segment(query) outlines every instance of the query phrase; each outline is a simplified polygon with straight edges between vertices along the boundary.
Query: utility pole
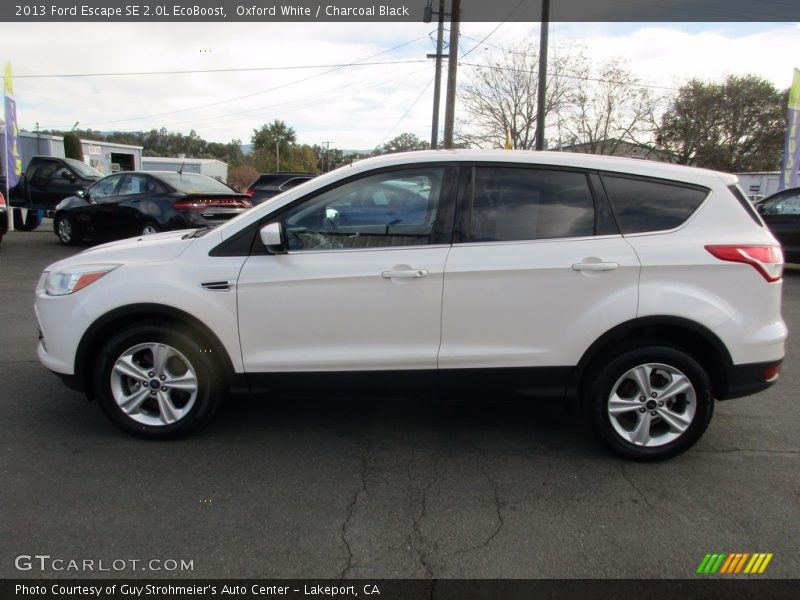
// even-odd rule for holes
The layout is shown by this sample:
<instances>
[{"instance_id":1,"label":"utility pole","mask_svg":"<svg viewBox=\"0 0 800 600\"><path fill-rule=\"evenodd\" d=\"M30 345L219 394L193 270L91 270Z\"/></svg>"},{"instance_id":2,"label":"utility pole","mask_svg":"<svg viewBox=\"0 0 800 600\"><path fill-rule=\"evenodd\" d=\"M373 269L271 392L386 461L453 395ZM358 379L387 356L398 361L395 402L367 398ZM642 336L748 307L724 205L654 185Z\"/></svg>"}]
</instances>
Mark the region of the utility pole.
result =
<instances>
[{"instance_id":1,"label":"utility pole","mask_svg":"<svg viewBox=\"0 0 800 600\"><path fill-rule=\"evenodd\" d=\"M550 0L542 0L542 10L540 36L539 63L539 75L537 101L537 126L535 140L535 150L544 150L545 110L546 78L547 76L547 55L549 23L549 14Z\"/></svg>"},{"instance_id":2,"label":"utility pole","mask_svg":"<svg viewBox=\"0 0 800 600\"><path fill-rule=\"evenodd\" d=\"M445 0L439 0L439 10L435 13L438 17L437 42L436 54L427 54L426 57L435 59L435 69L434 92L432 118L431 141L430 143L431 149L436 149L438 144L439 117L441 86L441 81L442 59L446 57L443 53L443 44L445 9ZM431 22L434 12L431 5L432 0L428 0L427 6L425 7L423 21L427 23Z\"/></svg>"},{"instance_id":3,"label":"utility pole","mask_svg":"<svg viewBox=\"0 0 800 600\"><path fill-rule=\"evenodd\" d=\"M280 153L279 148L280 142L276 140L276 171L280 172Z\"/></svg>"},{"instance_id":4,"label":"utility pole","mask_svg":"<svg viewBox=\"0 0 800 600\"><path fill-rule=\"evenodd\" d=\"M445 113L444 134L444 148L449 149L453 148L454 114L455 110L456 88L459 30L460 12L460 0L452 0L451 9L449 55Z\"/></svg>"},{"instance_id":5,"label":"utility pole","mask_svg":"<svg viewBox=\"0 0 800 600\"><path fill-rule=\"evenodd\" d=\"M325 154L323 155L323 159L322 170L324 174L329 168L329 152L330 144L335 143L331 141L325 141L321 143L326 146Z\"/></svg>"}]
</instances>

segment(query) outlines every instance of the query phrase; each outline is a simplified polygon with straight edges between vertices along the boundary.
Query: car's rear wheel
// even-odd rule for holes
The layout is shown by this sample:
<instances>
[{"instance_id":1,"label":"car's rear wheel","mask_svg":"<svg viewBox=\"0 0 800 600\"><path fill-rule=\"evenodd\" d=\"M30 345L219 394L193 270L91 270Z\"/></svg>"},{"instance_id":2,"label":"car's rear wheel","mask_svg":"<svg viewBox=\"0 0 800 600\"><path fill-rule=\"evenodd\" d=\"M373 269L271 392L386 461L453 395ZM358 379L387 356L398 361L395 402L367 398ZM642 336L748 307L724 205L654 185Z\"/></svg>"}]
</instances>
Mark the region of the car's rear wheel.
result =
<instances>
[{"instance_id":1,"label":"car's rear wheel","mask_svg":"<svg viewBox=\"0 0 800 600\"><path fill-rule=\"evenodd\" d=\"M101 406L111 421L124 430L140 436L161 439L181 436L189 432L213 414L220 403L222 392L220 372L205 344L190 334L180 333L160 324L148 324L127 329L109 341L100 354L95 384Z\"/></svg>"},{"instance_id":2,"label":"car's rear wheel","mask_svg":"<svg viewBox=\"0 0 800 600\"><path fill-rule=\"evenodd\" d=\"M157 233L161 231L157 223L152 221L148 221L143 224L140 230L140 235L149 235Z\"/></svg>"},{"instance_id":3,"label":"car's rear wheel","mask_svg":"<svg viewBox=\"0 0 800 600\"><path fill-rule=\"evenodd\" d=\"M634 460L653 461L665 459L684 452L700 439L711 419L713 408L711 382L703 367L691 356L682 350L667 346L649 346L628 351L610 360L586 386L587 406L592 427L601 440L616 453Z\"/></svg>"},{"instance_id":4,"label":"car's rear wheel","mask_svg":"<svg viewBox=\"0 0 800 600\"><path fill-rule=\"evenodd\" d=\"M13 221L15 230L22 231L33 231L41 224L42 220L37 210L29 209L25 209L23 214L23 209L17 208L13 208Z\"/></svg>"},{"instance_id":5,"label":"car's rear wheel","mask_svg":"<svg viewBox=\"0 0 800 600\"><path fill-rule=\"evenodd\" d=\"M68 215L61 214L56 217L54 224L55 230L60 242L69 246L78 244L82 240L79 228L76 221Z\"/></svg>"}]
</instances>

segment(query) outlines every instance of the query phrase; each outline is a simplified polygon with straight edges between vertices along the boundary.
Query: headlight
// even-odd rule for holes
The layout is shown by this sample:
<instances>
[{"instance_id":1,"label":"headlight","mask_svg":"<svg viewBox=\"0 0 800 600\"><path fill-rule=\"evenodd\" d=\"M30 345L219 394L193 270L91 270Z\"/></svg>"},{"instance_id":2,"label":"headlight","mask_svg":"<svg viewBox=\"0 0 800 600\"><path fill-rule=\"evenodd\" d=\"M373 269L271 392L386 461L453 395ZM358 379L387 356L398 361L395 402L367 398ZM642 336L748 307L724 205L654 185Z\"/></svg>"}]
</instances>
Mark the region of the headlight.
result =
<instances>
[{"instance_id":1,"label":"headlight","mask_svg":"<svg viewBox=\"0 0 800 600\"><path fill-rule=\"evenodd\" d=\"M92 265L84 265L73 267L68 267L48 273L45 284L45 290L48 295L54 296L67 295L76 292L92 283L118 267L118 264L96 264Z\"/></svg>"}]
</instances>

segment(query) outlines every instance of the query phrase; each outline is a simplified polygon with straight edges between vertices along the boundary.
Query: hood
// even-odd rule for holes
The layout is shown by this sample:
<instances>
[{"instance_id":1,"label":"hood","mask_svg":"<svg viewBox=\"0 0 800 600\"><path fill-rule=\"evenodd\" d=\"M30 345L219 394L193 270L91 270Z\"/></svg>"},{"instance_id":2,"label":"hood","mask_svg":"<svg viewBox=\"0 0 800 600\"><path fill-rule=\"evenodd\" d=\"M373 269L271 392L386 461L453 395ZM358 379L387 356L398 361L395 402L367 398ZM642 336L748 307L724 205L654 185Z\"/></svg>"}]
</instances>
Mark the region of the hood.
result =
<instances>
[{"instance_id":1,"label":"hood","mask_svg":"<svg viewBox=\"0 0 800 600\"><path fill-rule=\"evenodd\" d=\"M179 230L130 238L95 246L73 256L53 264L46 270L52 270L61 266L94 263L101 263L160 262L172 260L181 255L192 243L193 239L182 239L184 235L194 230Z\"/></svg>"}]
</instances>

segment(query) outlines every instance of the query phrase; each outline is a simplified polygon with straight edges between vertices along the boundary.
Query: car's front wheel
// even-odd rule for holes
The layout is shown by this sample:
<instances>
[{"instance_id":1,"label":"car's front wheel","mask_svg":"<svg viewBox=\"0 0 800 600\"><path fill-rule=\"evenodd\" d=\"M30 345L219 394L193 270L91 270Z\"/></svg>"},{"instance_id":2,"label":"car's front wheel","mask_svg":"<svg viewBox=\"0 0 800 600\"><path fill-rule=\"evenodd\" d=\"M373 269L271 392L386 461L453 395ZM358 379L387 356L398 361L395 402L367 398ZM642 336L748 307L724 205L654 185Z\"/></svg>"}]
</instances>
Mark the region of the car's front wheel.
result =
<instances>
[{"instance_id":1,"label":"car's front wheel","mask_svg":"<svg viewBox=\"0 0 800 600\"><path fill-rule=\"evenodd\" d=\"M667 346L648 346L627 351L611 359L586 386L587 406L592 427L601 440L616 453L631 459L645 461L662 460L684 452L700 439L711 419L713 406L711 382L704 368L691 356L682 350Z\"/></svg>"},{"instance_id":2,"label":"car's front wheel","mask_svg":"<svg viewBox=\"0 0 800 600\"><path fill-rule=\"evenodd\" d=\"M160 324L146 324L127 329L110 340L100 354L95 384L101 406L108 417L118 426L131 433L150 438L171 438L186 434L214 413L221 400L221 375L208 347L189 333L180 333Z\"/></svg>"},{"instance_id":3,"label":"car's front wheel","mask_svg":"<svg viewBox=\"0 0 800 600\"><path fill-rule=\"evenodd\" d=\"M140 235L151 235L160 232L160 228L157 223L151 221L147 221L141 226L140 231Z\"/></svg>"},{"instance_id":4,"label":"car's front wheel","mask_svg":"<svg viewBox=\"0 0 800 600\"><path fill-rule=\"evenodd\" d=\"M60 214L55 217L54 226L55 230L60 242L68 246L78 244L81 240L81 236L80 231L76 222L71 216Z\"/></svg>"}]
</instances>

